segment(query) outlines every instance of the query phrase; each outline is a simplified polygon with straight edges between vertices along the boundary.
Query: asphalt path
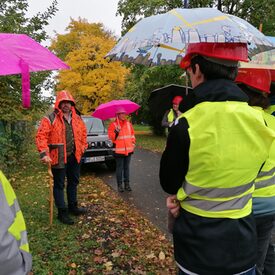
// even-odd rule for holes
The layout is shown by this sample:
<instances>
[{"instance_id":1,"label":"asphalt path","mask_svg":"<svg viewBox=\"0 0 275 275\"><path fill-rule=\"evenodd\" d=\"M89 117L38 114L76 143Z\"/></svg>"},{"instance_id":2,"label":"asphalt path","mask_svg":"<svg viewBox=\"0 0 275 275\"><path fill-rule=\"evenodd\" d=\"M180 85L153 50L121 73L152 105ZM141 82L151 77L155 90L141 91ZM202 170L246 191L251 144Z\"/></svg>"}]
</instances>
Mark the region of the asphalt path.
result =
<instances>
[{"instance_id":1,"label":"asphalt path","mask_svg":"<svg viewBox=\"0 0 275 275\"><path fill-rule=\"evenodd\" d=\"M165 234L168 239L171 240L171 235L167 230L167 215L166 200L167 194L162 189L159 183L159 177L158 177L161 154L152 152L148 150L137 148L131 158L130 167L130 183L132 190L131 192L118 193L123 199L129 203L130 207L135 207ZM110 171L103 165L93 165L85 167L85 171L89 170L94 172L99 177L107 184L117 192L117 188L115 172Z\"/></svg>"}]
</instances>

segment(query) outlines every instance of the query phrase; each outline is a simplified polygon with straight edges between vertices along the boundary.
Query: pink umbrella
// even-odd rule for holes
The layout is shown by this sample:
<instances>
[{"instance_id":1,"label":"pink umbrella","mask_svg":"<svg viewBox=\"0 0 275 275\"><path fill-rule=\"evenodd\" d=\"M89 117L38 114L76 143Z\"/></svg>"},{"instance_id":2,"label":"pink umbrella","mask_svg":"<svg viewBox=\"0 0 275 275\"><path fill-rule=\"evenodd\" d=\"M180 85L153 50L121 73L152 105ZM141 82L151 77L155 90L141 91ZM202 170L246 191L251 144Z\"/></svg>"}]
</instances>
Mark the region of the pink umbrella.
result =
<instances>
[{"instance_id":1,"label":"pink umbrella","mask_svg":"<svg viewBox=\"0 0 275 275\"><path fill-rule=\"evenodd\" d=\"M67 65L46 48L42 46L37 42L28 36L24 34L16 34L0 33L0 75L22 74L22 95L23 107L27 108L30 107L30 72L41 71L46 70L65 69L69 69L69 66Z\"/></svg>"},{"instance_id":2,"label":"pink umbrella","mask_svg":"<svg viewBox=\"0 0 275 275\"><path fill-rule=\"evenodd\" d=\"M128 114L135 112L136 110L140 108L141 107L137 104L129 100L112 100L112 101L99 105L93 113L92 116L103 120L116 117L117 112L124 112Z\"/></svg>"}]
</instances>

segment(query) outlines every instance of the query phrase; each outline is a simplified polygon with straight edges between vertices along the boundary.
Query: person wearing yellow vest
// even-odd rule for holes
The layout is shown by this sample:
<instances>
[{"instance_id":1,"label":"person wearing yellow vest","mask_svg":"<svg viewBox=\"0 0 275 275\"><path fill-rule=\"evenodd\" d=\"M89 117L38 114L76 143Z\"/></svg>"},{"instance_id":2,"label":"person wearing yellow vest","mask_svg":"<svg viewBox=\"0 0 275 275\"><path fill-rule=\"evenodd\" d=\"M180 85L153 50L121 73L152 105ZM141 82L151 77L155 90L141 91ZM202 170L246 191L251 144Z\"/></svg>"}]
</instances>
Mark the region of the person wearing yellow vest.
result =
<instances>
[{"instance_id":1,"label":"person wearing yellow vest","mask_svg":"<svg viewBox=\"0 0 275 275\"><path fill-rule=\"evenodd\" d=\"M257 254L256 273L257 275L268 274L275 274L275 258L274 247L272 250L272 241L271 237L273 225L275 218L275 145L273 142L273 146L269 156L255 180L255 190L253 194L253 213L255 217L257 233ZM249 99L248 103L262 113L266 125L275 131L275 118L264 111L269 105L268 93L270 94L271 75L269 70L245 68L239 69L237 77L235 81L242 90L248 95ZM270 258L272 262L265 262L266 258Z\"/></svg>"},{"instance_id":2,"label":"person wearing yellow vest","mask_svg":"<svg viewBox=\"0 0 275 275\"><path fill-rule=\"evenodd\" d=\"M31 271L32 265L32 257L29 250L29 244L28 244L26 227L23 215L20 209L18 201L12 187L7 179L1 170L0 171L0 242L0 274L11 275L22 275L27 274Z\"/></svg>"},{"instance_id":3,"label":"person wearing yellow vest","mask_svg":"<svg viewBox=\"0 0 275 275\"><path fill-rule=\"evenodd\" d=\"M179 110L179 105L183 99L182 96L175 96L172 101L172 105L173 104L171 109L165 112L165 113L162 120L162 127L164 127L168 128L168 133L173 125L177 117L178 118L181 114L181 112Z\"/></svg>"},{"instance_id":4,"label":"person wearing yellow vest","mask_svg":"<svg viewBox=\"0 0 275 275\"><path fill-rule=\"evenodd\" d=\"M130 163L131 155L133 154L136 140L135 139L133 127L130 121L127 120L127 115L124 109L120 108L116 114L116 120L111 123L108 128L108 133L109 137L115 145L114 151L114 155L116 160L116 176L118 188L119 193L124 191L124 190L128 191L132 190L129 183L130 182L129 178L130 174ZM123 181L124 183L124 189L123 186Z\"/></svg>"},{"instance_id":5,"label":"person wearing yellow vest","mask_svg":"<svg viewBox=\"0 0 275 275\"><path fill-rule=\"evenodd\" d=\"M266 274L272 274L272 273L274 269L274 263L275 239L275 221L273 225L272 240L273 240L272 243L269 244L268 251L267 256L266 254L265 267L264 272L266 272ZM269 98L270 104L269 106L265 111L273 116L275 116L275 72L274 70L270 70L271 76L271 82ZM267 269L270 268L270 270Z\"/></svg>"},{"instance_id":6,"label":"person wearing yellow vest","mask_svg":"<svg viewBox=\"0 0 275 275\"><path fill-rule=\"evenodd\" d=\"M275 116L275 72L274 70L270 70L271 78L271 82L269 98L270 104L268 108L264 110L268 113L274 116Z\"/></svg>"},{"instance_id":7,"label":"person wearing yellow vest","mask_svg":"<svg viewBox=\"0 0 275 275\"><path fill-rule=\"evenodd\" d=\"M161 159L159 176L161 185L164 191L174 196L167 199L176 199L180 207L178 212L172 211L176 218L173 229L174 252L176 262L179 268L179 274L225 275L240 274L255 275L257 237L254 217L252 213L252 194L254 190L254 181L263 164L267 160L271 145L275 137L275 133L267 127L261 113L248 105L248 97L234 82L238 69L238 61L247 61L247 45L243 43L212 43L190 43L180 65L188 73L193 89L194 107L182 114L177 125L173 126L168 137L166 147ZM171 210L176 209L177 203L172 202Z\"/></svg>"}]
</instances>

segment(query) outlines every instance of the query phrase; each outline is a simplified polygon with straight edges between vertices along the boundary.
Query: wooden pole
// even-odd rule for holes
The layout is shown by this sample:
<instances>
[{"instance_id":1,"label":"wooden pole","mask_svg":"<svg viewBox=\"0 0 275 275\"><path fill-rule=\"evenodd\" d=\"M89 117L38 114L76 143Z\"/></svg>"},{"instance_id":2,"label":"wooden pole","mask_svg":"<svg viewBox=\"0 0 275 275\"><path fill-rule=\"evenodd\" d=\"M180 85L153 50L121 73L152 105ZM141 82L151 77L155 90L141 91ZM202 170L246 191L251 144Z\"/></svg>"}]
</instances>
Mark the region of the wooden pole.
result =
<instances>
[{"instance_id":1,"label":"wooden pole","mask_svg":"<svg viewBox=\"0 0 275 275\"><path fill-rule=\"evenodd\" d=\"M53 193L53 176L51 168L51 164L49 161L48 166L48 172L50 180L49 181L49 224L52 225L53 219L53 206L54 202Z\"/></svg>"},{"instance_id":2,"label":"wooden pole","mask_svg":"<svg viewBox=\"0 0 275 275\"><path fill-rule=\"evenodd\" d=\"M261 22L259 26L259 31L262 32L263 24Z\"/></svg>"}]
</instances>

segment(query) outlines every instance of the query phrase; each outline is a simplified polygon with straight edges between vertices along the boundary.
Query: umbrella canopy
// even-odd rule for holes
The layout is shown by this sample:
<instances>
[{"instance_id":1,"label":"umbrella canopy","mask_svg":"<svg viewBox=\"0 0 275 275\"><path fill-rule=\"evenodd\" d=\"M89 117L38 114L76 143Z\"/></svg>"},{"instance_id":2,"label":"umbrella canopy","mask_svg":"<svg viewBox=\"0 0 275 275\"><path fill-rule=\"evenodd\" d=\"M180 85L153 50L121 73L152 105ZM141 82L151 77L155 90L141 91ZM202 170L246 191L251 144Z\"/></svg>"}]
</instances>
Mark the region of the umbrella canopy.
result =
<instances>
[{"instance_id":1,"label":"umbrella canopy","mask_svg":"<svg viewBox=\"0 0 275 275\"><path fill-rule=\"evenodd\" d=\"M265 36L272 42L275 46L275 37L271 36Z\"/></svg>"},{"instance_id":2,"label":"umbrella canopy","mask_svg":"<svg viewBox=\"0 0 275 275\"><path fill-rule=\"evenodd\" d=\"M184 86L174 84L170 84L170 85L165 86L152 91L149 97L148 102L151 113L156 117L162 117L166 111L172 108L172 101L175 96L181 96L184 98L183 99L180 104L180 111L184 112L185 111L192 107L193 107L191 98L192 88Z\"/></svg>"},{"instance_id":3,"label":"umbrella canopy","mask_svg":"<svg viewBox=\"0 0 275 275\"><path fill-rule=\"evenodd\" d=\"M65 69L69 69L69 66L67 65L46 48L41 45L37 42L28 36L24 34L16 34L0 33L0 75L22 74L22 94L23 106L27 108L30 107L30 77L29 73L32 72L48 70Z\"/></svg>"},{"instance_id":4,"label":"umbrella canopy","mask_svg":"<svg viewBox=\"0 0 275 275\"><path fill-rule=\"evenodd\" d=\"M265 51L252 56L251 60L247 63L248 62L240 62L240 67L247 68L261 68L266 69L275 70L275 49L270 49L272 50ZM275 37L267 36L265 37L274 44L272 45L275 46Z\"/></svg>"},{"instance_id":5,"label":"umbrella canopy","mask_svg":"<svg viewBox=\"0 0 275 275\"><path fill-rule=\"evenodd\" d=\"M92 116L100 119L105 120L111 118L115 118L117 113L120 112L124 112L127 114L133 113L134 112L140 108L140 105L137 104L129 100L112 100L112 101L99 105L96 109L92 114Z\"/></svg>"},{"instance_id":6,"label":"umbrella canopy","mask_svg":"<svg viewBox=\"0 0 275 275\"><path fill-rule=\"evenodd\" d=\"M270 40L258 30L246 21L235 16L223 13L216 9L210 8L199 8L195 9L174 9L166 13L153 16L142 19L127 32L119 41L116 45L106 56L113 60L146 65L160 65L179 64L189 43L208 42L214 42L247 43L250 57L256 54L270 49L274 47Z\"/></svg>"}]
</instances>

